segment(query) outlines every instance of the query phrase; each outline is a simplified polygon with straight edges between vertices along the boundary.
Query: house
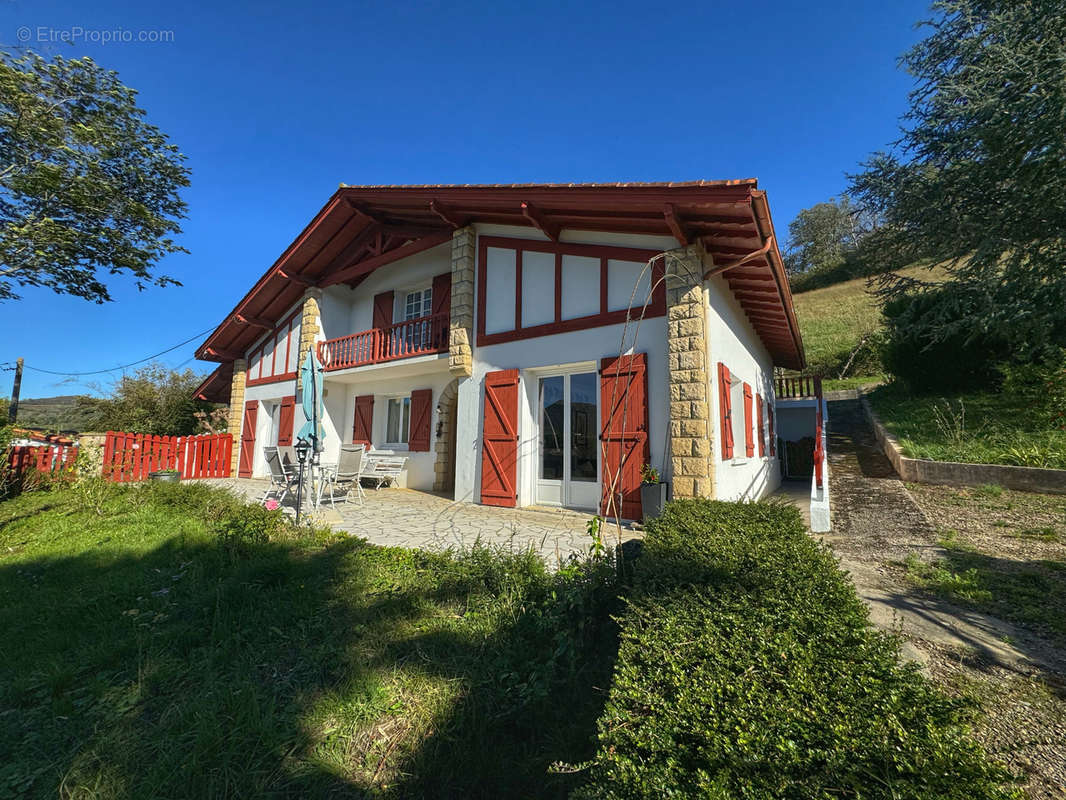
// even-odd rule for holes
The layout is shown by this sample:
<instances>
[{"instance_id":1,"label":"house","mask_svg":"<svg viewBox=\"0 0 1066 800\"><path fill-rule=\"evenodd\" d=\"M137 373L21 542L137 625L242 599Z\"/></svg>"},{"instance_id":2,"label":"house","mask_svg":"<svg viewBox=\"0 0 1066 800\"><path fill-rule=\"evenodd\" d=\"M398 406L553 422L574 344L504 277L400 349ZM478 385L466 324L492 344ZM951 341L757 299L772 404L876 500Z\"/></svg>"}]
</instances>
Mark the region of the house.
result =
<instances>
[{"instance_id":1,"label":"house","mask_svg":"<svg viewBox=\"0 0 1066 800\"><path fill-rule=\"evenodd\" d=\"M240 476L265 476L264 446L289 443L302 421L298 365L313 347L325 366L325 461L336 460L342 441L408 455L407 487L448 493L457 500L501 506L554 505L640 518L640 468L649 463L671 483L673 497L760 498L780 483L773 368L802 369L805 356L765 192L748 179L676 183L342 186L199 348L196 356L220 364L198 389L198 397L229 404L235 469Z\"/></svg>"}]
</instances>

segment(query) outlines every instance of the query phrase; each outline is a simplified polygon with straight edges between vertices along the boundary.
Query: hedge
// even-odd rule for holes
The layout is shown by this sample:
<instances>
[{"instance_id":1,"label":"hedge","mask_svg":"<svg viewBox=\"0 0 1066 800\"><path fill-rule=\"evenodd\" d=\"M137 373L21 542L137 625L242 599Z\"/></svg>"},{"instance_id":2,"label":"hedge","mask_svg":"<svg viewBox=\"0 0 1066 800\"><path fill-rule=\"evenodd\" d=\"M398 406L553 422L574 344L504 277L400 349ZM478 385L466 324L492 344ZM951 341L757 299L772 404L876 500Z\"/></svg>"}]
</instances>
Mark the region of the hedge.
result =
<instances>
[{"instance_id":1,"label":"hedge","mask_svg":"<svg viewBox=\"0 0 1066 800\"><path fill-rule=\"evenodd\" d=\"M950 798L971 799L1021 797L1004 768L990 761L967 734L973 706L939 693L912 665L900 666L897 640L871 628L864 607L828 549L809 538L795 508L785 505L676 501L647 526L644 550L635 567L633 589L621 621L621 641L611 689L599 725L599 750L585 785L574 794L582 798Z\"/></svg>"}]
</instances>

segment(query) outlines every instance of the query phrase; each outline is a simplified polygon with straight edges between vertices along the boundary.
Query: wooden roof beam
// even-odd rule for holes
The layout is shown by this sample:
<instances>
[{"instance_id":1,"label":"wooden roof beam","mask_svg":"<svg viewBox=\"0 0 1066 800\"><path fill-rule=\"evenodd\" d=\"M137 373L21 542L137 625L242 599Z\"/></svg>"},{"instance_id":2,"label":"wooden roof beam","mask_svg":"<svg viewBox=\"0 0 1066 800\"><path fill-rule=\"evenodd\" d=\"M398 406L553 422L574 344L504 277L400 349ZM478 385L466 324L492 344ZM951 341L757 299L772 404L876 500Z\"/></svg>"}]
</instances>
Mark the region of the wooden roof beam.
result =
<instances>
[{"instance_id":1,"label":"wooden roof beam","mask_svg":"<svg viewBox=\"0 0 1066 800\"><path fill-rule=\"evenodd\" d=\"M209 347L204 350L207 355L215 357L224 361L232 361L244 357L244 353L238 353Z\"/></svg>"},{"instance_id":2,"label":"wooden roof beam","mask_svg":"<svg viewBox=\"0 0 1066 800\"><path fill-rule=\"evenodd\" d=\"M350 264L324 277L320 285L324 287L336 284L349 282L382 266L405 257L419 253L451 240L451 231L438 231L437 233L412 241L376 256Z\"/></svg>"},{"instance_id":3,"label":"wooden roof beam","mask_svg":"<svg viewBox=\"0 0 1066 800\"><path fill-rule=\"evenodd\" d=\"M667 203L664 207L664 215L667 225L675 239L677 239L682 246L688 246L691 240L673 204Z\"/></svg>"},{"instance_id":4,"label":"wooden roof beam","mask_svg":"<svg viewBox=\"0 0 1066 800\"><path fill-rule=\"evenodd\" d=\"M561 231L560 227L549 222L543 214L534 206L530 203L526 202L521 202L521 208L522 214L539 230L551 240L557 242Z\"/></svg>"},{"instance_id":5,"label":"wooden roof beam","mask_svg":"<svg viewBox=\"0 0 1066 800\"><path fill-rule=\"evenodd\" d=\"M279 268L276 273L284 279L291 282L308 288L317 286L317 281L313 279L297 274L294 272Z\"/></svg>"},{"instance_id":6,"label":"wooden roof beam","mask_svg":"<svg viewBox=\"0 0 1066 800\"><path fill-rule=\"evenodd\" d=\"M434 199L430 201L430 210L438 216L442 220L453 228L458 229L466 226L463 222L441 203Z\"/></svg>"},{"instance_id":7,"label":"wooden roof beam","mask_svg":"<svg viewBox=\"0 0 1066 800\"><path fill-rule=\"evenodd\" d=\"M268 320L262 318L251 316L246 316L239 313L236 315L236 319L242 323L254 327L270 330L274 327L273 323Z\"/></svg>"}]
</instances>

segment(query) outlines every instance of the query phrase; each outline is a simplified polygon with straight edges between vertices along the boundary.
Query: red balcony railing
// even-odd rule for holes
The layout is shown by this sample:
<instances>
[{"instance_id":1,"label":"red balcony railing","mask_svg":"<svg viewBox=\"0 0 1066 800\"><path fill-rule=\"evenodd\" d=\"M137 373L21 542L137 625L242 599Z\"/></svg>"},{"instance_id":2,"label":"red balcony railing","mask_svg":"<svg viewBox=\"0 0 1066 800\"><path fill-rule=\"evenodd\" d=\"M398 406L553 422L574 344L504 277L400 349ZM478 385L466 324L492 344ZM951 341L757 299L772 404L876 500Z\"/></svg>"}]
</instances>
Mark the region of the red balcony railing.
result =
<instances>
[{"instance_id":1,"label":"red balcony railing","mask_svg":"<svg viewBox=\"0 0 1066 800\"><path fill-rule=\"evenodd\" d=\"M822 398L821 376L803 376L779 377L776 381L776 395L777 399L813 397Z\"/></svg>"},{"instance_id":2,"label":"red balcony railing","mask_svg":"<svg viewBox=\"0 0 1066 800\"><path fill-rule=\"evenodd\" d=\"M335 370L385 362L417 356L448 351L449 344L450 313L441 313L398 323L382 328L368 330L335 339L326 340L318 345L318 355L326 370Z\"/></svg>"}]
</instances>

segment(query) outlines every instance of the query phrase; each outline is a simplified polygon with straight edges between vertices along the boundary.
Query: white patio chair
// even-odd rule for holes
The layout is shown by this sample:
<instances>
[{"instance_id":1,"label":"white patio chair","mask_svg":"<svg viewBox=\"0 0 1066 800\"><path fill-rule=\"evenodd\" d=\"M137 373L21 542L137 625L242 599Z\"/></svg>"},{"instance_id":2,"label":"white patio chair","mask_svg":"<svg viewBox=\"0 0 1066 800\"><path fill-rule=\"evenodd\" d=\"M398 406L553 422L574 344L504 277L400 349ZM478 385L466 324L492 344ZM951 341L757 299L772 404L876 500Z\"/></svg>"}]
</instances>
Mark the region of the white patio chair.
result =
<instances>
[{"instance_id":1,"label":"white patio chair","mask_svg":"<svg viewBox=\"0 0 1066 800\"><path fill-rule=\"evenodd\" d=\"M397 482L405 469L408 458L406 457L380 453L372 453L367 458L367 463L364 467L362 477L375 481L375 489L379 489L385 484Z\"/></svg>"},{"instance_id":2,"label":"white patio chair","mask_svg":"<svg viewBox=\"0 0 1066 800\"><path fill-rule=\"evenodd\" d=\"M279 445L277 448L283 464L288 470L295 472L298 466L298 462L294 447L290 445Z\"/></svg>"},{"instance_id":3,"label":"white patio chair","mask_svg":"<svg viewBox=\"0 0 1066 800\"><path fill-rule=\"evenodd\" d=\"M365 497L361 483L367 461L364 444L357 445L341 445L337 467L326 487L329 492L331 507L335 507L334 496L334 490L339 485L346 485L342 502L347 501L348 496L354 491L359 501L360 506L364 505Z\"/></svg>"},{"instance_id":4,"label":"white patio chair","mask_svg":"<svg viewBox=\"0 0 1066 800\"><path fill-rule=\"evenodd\" d=\"M266 447L263 452L270 471L270 483L259 502L265 502L270 495L274 494L279 504L284 502L285 497L295 487L298 480L297 474L284 466L277 447Z\"/></svg>"}]
</instances>

